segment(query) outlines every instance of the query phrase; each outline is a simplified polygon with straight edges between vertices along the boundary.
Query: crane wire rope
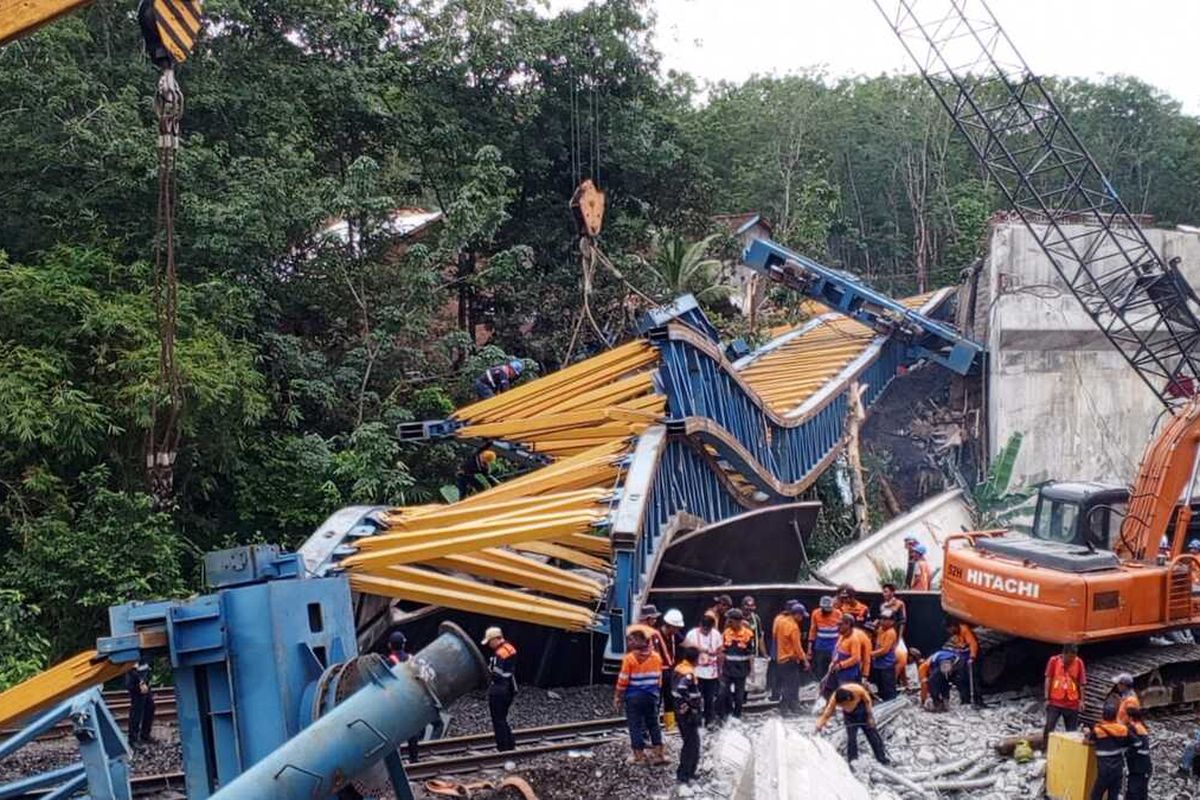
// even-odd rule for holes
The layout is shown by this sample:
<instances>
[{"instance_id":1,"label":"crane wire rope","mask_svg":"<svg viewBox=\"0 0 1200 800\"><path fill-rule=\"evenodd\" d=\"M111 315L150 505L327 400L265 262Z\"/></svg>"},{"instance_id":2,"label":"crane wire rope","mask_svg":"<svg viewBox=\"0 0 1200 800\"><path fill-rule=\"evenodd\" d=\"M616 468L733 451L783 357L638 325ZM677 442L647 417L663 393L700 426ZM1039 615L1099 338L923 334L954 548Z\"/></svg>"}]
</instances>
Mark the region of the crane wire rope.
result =
<instances>
[{"instance_id":1,"label":"crane wire rope","mask_svg":"<svg viewBox=\"0 0 1200 800\"><path fill-rule=\"evenodd\" d=\"M147 477L156 506L163 508L170 504L173 491L173 472L181 436L180 420L183 404L183 386L175 348L178 325L178 276L175 252L176 161L180 140L181 121L184 109L184 97L171 66L162 69L155 96L154 107L158 125L158 193L156 217L154 282L153 287L155 313L159 336L158 381L151 403L145 450Z\"/></svg>"}]
</instances>

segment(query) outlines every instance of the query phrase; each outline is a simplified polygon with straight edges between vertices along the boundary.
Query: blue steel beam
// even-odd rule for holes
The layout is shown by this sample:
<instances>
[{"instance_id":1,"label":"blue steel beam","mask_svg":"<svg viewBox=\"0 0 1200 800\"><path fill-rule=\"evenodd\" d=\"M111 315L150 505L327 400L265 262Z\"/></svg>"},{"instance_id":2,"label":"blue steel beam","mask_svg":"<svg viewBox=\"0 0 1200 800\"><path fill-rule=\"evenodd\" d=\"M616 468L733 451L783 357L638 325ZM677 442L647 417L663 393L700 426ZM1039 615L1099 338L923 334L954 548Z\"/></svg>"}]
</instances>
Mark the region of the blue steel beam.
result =
<instances>
[{"instance_id":1,"label":"blue steel beam","mask_svg":"<svg viewBox=\"0 0 1200 800\"><path fill-rule=\"evenodd\" d=\"M951 328L907 307L864 283L854 275L828 267L769 240L755 238L742 254L743 263L766 277L867 325L879 333L895 337L907 343L922 357L928 358L960 374L967 374L978 365L984 352L983 346Z\"/></svg>"}]
</instances>

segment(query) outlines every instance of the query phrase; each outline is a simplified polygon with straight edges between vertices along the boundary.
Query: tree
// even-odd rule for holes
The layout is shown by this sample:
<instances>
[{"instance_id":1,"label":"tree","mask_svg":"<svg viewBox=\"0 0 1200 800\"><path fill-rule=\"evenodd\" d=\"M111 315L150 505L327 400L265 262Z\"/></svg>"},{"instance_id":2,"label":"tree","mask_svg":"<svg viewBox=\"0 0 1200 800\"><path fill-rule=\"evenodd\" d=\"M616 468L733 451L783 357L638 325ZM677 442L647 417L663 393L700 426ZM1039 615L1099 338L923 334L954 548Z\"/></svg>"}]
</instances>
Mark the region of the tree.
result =
<instances>
[{"instance_id":1,"label":"tree","mask_svg":"<svg viewBox=\"0 0 1200 800\"><path fill-rule=\"evenodd\" d=\"M699 302L706 303L724 299L728 294L728 288L719 282L720 260L706 257L708 248L716 238L716 234L688 244L678 234L668 233L661 237L653 254L650 268L660 288L660 299L665 303L680 295L693 294Z\"/></svg>"}]
</instances>

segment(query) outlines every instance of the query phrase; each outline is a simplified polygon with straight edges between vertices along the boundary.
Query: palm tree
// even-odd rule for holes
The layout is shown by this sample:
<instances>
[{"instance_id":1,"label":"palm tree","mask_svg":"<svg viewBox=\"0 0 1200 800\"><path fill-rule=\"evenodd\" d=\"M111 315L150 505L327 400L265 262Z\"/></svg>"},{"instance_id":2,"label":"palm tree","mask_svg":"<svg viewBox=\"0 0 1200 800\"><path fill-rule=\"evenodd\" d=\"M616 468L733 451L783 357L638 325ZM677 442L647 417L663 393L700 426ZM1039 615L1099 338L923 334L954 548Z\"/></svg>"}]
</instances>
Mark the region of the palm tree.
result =
<instances>
[{"instance_id":1,"label":"palm tree","mask_svg":"<svg viewBox=\"0 0 1200 800\"><path fill-rule=\"evenodd\" d=\"M721 261L706 257L707 250L717 235L712 235L687 245L680 235L671 234L661 239L654 253L650 268L670 299L677 296L690 293L700 302L712 302L724 299L729 294L729 288L720 282Z\"/></svg>"}]
</instances>

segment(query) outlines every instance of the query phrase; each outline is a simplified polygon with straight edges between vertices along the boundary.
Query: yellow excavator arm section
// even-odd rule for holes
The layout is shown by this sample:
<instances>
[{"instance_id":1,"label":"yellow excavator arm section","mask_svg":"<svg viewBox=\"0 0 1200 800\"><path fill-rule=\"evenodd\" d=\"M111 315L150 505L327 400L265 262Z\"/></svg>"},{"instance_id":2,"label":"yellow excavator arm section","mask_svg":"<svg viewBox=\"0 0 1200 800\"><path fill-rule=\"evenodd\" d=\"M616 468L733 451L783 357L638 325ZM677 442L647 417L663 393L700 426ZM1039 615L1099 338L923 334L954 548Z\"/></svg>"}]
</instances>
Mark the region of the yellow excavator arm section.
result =
<instances>
[{"instance_id":1,"label":"yellow excavator arm section","mask_svg":"<svg viewBox=\"0 0 1200 800\"><path fill-rule=\"evenodd\" d=\"M0 0L0 46L30 33L42 26L64 15L89 5L94 0Z\"/></svg>"}]
</instances>

